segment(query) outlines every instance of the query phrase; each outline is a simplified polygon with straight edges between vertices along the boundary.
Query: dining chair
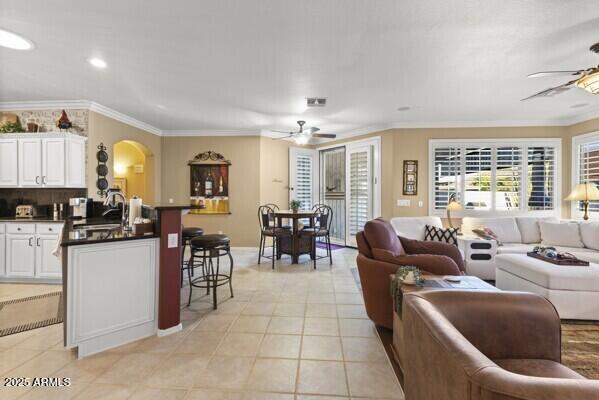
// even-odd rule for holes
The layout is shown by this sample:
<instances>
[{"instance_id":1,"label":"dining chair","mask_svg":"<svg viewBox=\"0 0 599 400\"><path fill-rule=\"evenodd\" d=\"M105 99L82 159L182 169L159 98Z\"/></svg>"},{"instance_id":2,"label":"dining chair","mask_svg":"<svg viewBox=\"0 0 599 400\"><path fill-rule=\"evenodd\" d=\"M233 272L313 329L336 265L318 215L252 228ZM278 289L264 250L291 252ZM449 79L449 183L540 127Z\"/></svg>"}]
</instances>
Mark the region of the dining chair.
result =
<instances>
[{"instance_id":1,"label":"dining chair","mask_svg":"<svg viewBox=\"0 0 599 400\"><path fill-rule=\"evenodd\" d=\"M292 235L289 229L285 227L279 227L275 213L278 207L274 208L272 204L267 204L259 207L258 210L258 217L261 235L260 241L258 265L261 261L261 257L270 258L272 262L272 269L274 269L274 263L275 263L278 240L282 237L286 237ZM266 246L266 240L268 237L272 238L272 255L270 256L264 254Z\"/></svg>"},{"instance_id":2,"label":"dining chair","mask_svg":"<svg viewBox=\"0 0 599 400\"><path fill-rule=\"evenodd\" d=\"M312 208L315 213L314 226L305 227L301 233L311 236L314 267L316 270L316 260L329 257L330 263L332 266L332 257L330 237L330 233L333 216L333 212L331 207L325 204L315 204ZM316 250L317 239L319 239L324 237L324 242L326 246L326 255L322 256L318 256Z\"/></svg>"}]
</instances>

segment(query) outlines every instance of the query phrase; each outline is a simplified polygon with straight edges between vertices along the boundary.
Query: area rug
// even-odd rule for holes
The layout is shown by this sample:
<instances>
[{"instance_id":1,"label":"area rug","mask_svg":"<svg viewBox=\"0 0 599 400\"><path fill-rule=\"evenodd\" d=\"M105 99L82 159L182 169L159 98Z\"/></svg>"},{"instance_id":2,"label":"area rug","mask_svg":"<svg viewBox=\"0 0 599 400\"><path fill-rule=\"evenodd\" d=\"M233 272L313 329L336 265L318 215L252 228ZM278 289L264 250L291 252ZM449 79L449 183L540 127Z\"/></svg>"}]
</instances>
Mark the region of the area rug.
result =
<instances>
[{"instance_id":1,"label":"area rug","mask_svg":"<svg viewBox=\"0 0 599 400\"><path fill-rule=\"evenodd\" d=\"M585 323L573 323L569 322L562 324L562 363L589 379L599 379L599 324Z\"/></svg>"},{"instance_id":2,"label":"area rug","mask_svg":"<svg viewBox=\"0 0 599 400\"><path fill-rule=\"evenodd\" d=\"M332 251L342 249L346 247L344 246L334 244L331 243L331 249ZM322 249L326 249L327 247L326 243L318 241L316 244L316 247Z\"/></svg>"},{"instance_id":3,"label":"area rug","mask_svg":"<svg viewBox=\"0 0 599 400\"><path fill-rule=\"evenodd\" d=\"M63 300L62 291L58 291L40 295L0 302L0 337L46 326L63 322Z\"/></svg>"}]
</instances>

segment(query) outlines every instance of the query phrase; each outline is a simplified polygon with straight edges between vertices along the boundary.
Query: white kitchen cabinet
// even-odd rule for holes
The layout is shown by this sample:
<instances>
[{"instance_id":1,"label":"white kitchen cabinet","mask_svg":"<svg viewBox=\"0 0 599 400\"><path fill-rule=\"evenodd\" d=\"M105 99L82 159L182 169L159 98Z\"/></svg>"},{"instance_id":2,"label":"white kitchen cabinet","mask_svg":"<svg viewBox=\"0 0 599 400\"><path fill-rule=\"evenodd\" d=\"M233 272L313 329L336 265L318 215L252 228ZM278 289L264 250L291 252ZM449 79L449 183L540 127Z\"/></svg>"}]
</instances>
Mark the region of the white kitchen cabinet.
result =
<instances>
[{"instance_id":1,"label":"white kitchen cabinet","mask_svg":"<svg viewBox=\"0 0 599 400\"><path fill-rule=\"evenodd\" d=\"M0 257L2 257L0 264L0 277L8 281L30 281L34 280L53 281L62 279L62 265L61 260L52 254L58 242L62 224L54 222L42 223L18 222L9 222L0 225L0 240L2 244L0 248Z\"/></svg>"},{"instance_id":2,"label":"white kitchen cabinet","mask_svg":"<svg viewBox=\"0 0 599 400\"><path fill-rule=\"evenodd\" d=\"M34 138L24 138L18 140L18 182L20 187L39 187L42 183L41 179L42 175L42 144L40 139Z\"/></svg>"},{"instance_id":3,"label":"white kitchen cabinet","mask_svg":"<svg viewBox=\"0 0 599 400\"><path fill-rule=\"evenodd\" d=\"M86 187L86 146L85 139L78 137L73 137L66 140L66 187L79 187L83 188Z\"/></svg>"},{"instance_id":4,"label":"white kitchen cabinet","mask_svg":"<svg viewBox=\"0 0 599 400\"><path fill-rule=\"evenodd\" d=\"M34 277L35 273L35 234L6 234L6 277Z\"/></svg>"},{"instance_id":5,"label":"white kitchen cabinet","mask_svg":"<svg viewBox=\"0 0 599 400\"><path fill-rule=\"evenodd\" d=\"M86 138L77 135L61 133L24 133L22 134L4 134L0 139L0 187L69 187L86 188Z\"/></svg>"},{"instance_id":6,"label":"white kitchen cabinet","mask_svg":"<svg viewBox=\"0 0 599 400\"><path fill-rule=\"evenodd\" d=\"M5 239L5 229L4 224L0 224L0 276L5 276L6 272L5 263L6 259L5 244L6 237Z\"/></svg>"},{"instance_id":7,"label":"white kitchen cabinet","mask_svg":"<svg viewBox=\"0 0 599 400\"><path fill-rule=\"evenodd\" d=\"M42 144L42 161L41 184L46 187L62 187L65 185L66 177L66 172L65 167L66 161L65 157L66 153L65 148L65 138L47 138L41 140Z\"/></svg>"},{"instance_id":8,"label":"white kitchen cabinet","mask_svg":"<svg viewBox=\"0 0 599 400\"><path fill-rule=\"evenodd\" d=\"M14 187L18 185L18 143L17 139L4 139L0 141L0 187Z\"/></svg>"},{"instance_id":9,"label":"white kitchen cabinet","mask_svg":"<svg viewBox=\"0 0 599 400\"><path fill-rule=\"evenodd\" d=\"M62 274L62 267L59 259L54 255L52 253L56 247L58 239L58 235L46 234L37 234L35 244L36 244L35 267L35 276L42 278L61 278Z\"/></svg>"}]
</instances>

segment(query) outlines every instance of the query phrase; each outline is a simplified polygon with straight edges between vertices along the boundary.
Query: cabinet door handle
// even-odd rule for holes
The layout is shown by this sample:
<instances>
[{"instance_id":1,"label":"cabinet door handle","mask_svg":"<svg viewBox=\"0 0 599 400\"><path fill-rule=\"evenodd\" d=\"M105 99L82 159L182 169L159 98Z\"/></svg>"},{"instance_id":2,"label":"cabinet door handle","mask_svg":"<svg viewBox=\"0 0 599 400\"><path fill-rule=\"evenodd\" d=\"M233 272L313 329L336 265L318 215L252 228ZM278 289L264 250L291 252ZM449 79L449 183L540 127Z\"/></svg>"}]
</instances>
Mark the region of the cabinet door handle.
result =
<instances>
[{"instance_id":1,"label":"cabinet door handle","mask_svg":"<svg viewBox=\"0 0 599 400\"><path fill-rule=\"evenodd\" d=\"M37 176L36 177L35 182L37 183L35 184L40 184L40 180L38 179L41 177Z\"/></svg>"},{"instance_id":2,"label":"cabinet door handle","mask_svg":"<svg viewBox=\"0 0 599 400\"><path fill-rule=\"evenodd\" d=\"M33 247L32 241L33 239L33 237L30 237L28 241L29 241L29 246L32 247Z\"/></svg>"},{"instance_id":3,"label":"cabinet door handle","mask_svg":"<svg viewBox=\"0 0 599 400\"><path fill-rule=\"evenodd\" d=\"M38 237L36 241L37 248L38 247L40 247L40 237Z\"/></svg>"},{"instance_id":4,"label":"cabinet door handle","mask_svg":"<svg viewBox=\"0 0 599 400\"><path fill-rule=\"evenodd\" d=\"M42 184L44 184L46 183L46 176L42 176L42 180L41 178Z\"/></svg>"}]
</instances>

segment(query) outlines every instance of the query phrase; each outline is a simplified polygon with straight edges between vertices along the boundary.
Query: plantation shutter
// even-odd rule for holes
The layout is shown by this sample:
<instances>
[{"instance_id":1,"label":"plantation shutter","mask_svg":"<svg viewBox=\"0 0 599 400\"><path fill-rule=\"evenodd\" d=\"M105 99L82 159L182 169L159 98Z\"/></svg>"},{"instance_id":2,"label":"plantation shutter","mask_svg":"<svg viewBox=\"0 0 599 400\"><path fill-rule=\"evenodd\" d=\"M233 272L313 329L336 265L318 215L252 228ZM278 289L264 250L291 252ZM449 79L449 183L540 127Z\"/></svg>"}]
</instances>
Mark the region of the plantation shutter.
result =
<instances>
[{"instance_id":1,"label":"plantation shutter","mask_svg":"<svg viewBox=\"0 0 599 400\"><path fill-rule=\"evenodd\" d=\"M505 211L517 210L520 208L522 173L523 173L522 158L522 147L498 147L496 150L496 176L495 209Z\"/></svg>"},{"instance_id":2,"label":"plantation shutter","mask_svg":"<svg viewBox=\"0 0 599 400\"><path fill-rule=\"evenodd\" d=\"M482 147L478 148L465 148L465 182L464 205L464 209L486 210L490 209L492 205L492 150L488 147Z\"/></svg>"},{"instance_id":3,"label":"plantation shutter","mask_svg":"<svg viewBox=\"0 0 599 400\"><path fill-rule=\"evenodd\" d=\"M313 156L302 154L298 154L296 164L296 191L295 195L297 200L301 201L302 209L312 209L313 187Z\"/></svg>"},{"instance_id":4,"label":"plantation shutter","mask_svg":"<svg viewBox=\"0 0 599 400\"><path fill-rule=\"evenodd\" d=\"M599 184L599 141L592 141L594 142L585 143L580 145L578 150L579 154L578 177L578 183L582 183L589 182ZM589 201L589 212L595 212L599 211L599 201ZM578 202L578 210L583 211L583 207L582 202Z\"/></svg>"},{"instance_id":5,"label":"plantation shutter","mask_svg":"<svg viewBox=\"0 0 599 400\"><path fill-rule=\"evenodd\" d=\"M554 192L555 166L555 148L547 146L536 146L534 147L528 147L527 151L528 165L528 211L549 210L554 209L554 200L553 196Z\"/></svg>"},{"instance_id":6,"label":"plantation shutter","mask_svg":"<svg viewBox=\"0 0 599 400\"><path fill-rule=\"evenodd\" d=\"M433 151L434 165L434 184L433 193L435 210L445 210L449 201L449 197L453 194L457 194L457 200L461 202L461 190L460 186L462 169L461 150L459 147L452 147L435 147Z\"/></svg>"},{"instance_id":7,"label":"plantation shutter","mask_svg":"<svg viewBox=\"0 0 599 400\"><path fill-rule=\"evenodd\" d=\"M358 149L353 149L349 150L349 200L348 221L349 233L353 238L356 233L362 230L366 222L372 218L372 204L371 182L372 176L370 153L370 148L362 148Z\"/></svg>"}]
</instances>

